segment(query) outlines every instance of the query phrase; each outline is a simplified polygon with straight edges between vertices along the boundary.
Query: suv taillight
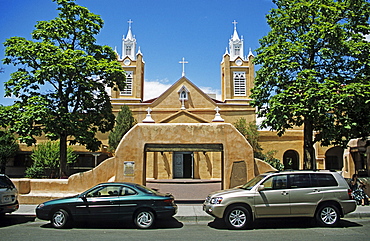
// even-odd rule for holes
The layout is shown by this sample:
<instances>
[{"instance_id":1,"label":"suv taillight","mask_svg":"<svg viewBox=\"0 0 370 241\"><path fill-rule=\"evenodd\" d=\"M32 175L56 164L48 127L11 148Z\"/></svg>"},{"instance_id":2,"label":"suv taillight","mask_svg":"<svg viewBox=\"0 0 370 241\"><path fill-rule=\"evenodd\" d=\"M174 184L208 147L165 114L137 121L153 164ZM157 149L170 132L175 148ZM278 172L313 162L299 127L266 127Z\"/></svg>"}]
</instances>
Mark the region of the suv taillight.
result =
<instances>
[{"instance_id":1,"label":"suv taillight","mask_svg":"<svg viewBox=\"0 0 370 241\"><path fill-rule=\"evenodd\" d=\"M349 199L353 199L352 195L350 194L352 194L352 190L350 189L348 189L348 193Z\"/></svg>"}]
</instances>

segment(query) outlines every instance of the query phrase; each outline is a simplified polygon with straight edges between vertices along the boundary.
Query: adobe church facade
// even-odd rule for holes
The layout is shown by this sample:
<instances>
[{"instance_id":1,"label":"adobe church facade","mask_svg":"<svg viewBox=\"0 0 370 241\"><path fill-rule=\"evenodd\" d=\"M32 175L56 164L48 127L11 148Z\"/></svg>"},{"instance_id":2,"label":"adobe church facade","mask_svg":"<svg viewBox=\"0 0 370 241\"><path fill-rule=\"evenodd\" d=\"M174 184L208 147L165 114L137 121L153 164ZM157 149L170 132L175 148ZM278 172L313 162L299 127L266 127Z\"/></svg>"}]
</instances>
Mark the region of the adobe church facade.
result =
<instances>
[{"instance_id":1,"label":"adobe church facade","mask_svg":"<svg viewBox=\"0 0 370 241\"><path fill-rule=\"evenodd\" d=\"M255 108L250 106L250 91L253 86L254 78L254 66L252 62L254 56L250 53L246 58L244 54L244 47L243 40L239 36L235 26L233 35L229 42L229 48L224 55L221 65L221 72L222 78L221 82L222 96L221 101L205 93L187 78L184 72L182 77L168 89L158 97L150 100L144 100L144 65L143 56L140 50L134 54L136 50L136 42L130 26L127 35L123 39L121 56L117 54L120 63L127 74L127 86L124 91L111 91L111 100L115 112L119 111L122 105L129 106L135 119L140 123L151 124L153 129L158 124L204 124L235 123L241 116L249 122L256 122ZM221 163L222 155L220 151L207 151L207 147L199 148L205 141L201 139L193 139L194 148L177 148L183 144L182 140L173 141L174 149L162 148L155 149L146 157L146 179L151 180L186 179L218 180L222 179ZM184 134L174 129L176 135L183 136Z\"/></svg>"},{"instance_id":2,"label":"adobe church facade","mask_svg":"<svg viewBox=\"0 0 370 241\"><path fill-rule=\"evenodd\" d=\"M158 97L150 100L144 100L144 60L141 51L137 51L136 40L132 32L130 24L126 37L122 40L122 55L117 54L122 67L128 75L128 85L124 91L112 91L111 99L114 110L117 114L122 105L128 105L138 123L151 123L155 124L174 123L217 123L221 122L233 124L240 118L244 118L249 122L256 122L255 108L250 105L250 97L253 86L255 73L253 61L254 56L250 50L246 56L243 38L238 35L235 20L234 29L227 48L220 65L221 71L221 99L217 100L214 96L210 96L202 91L184 75L168 89ZM157 179L190 178L196 179L201 178L221 178L220 174L215 173L211 175L204 172L207 168L197 164L194 160L195 152L187 151L171 151L165 154L170 163L167 168L161 167L156 160L158 153L154 154L152 159L148 159L148 167L153 172L147 172L147 178ZM275 151L274 157L282 161L286 169L303 169L303 132L301 128L286 131L285 136L279 137L273 131L260 131L259 141L264 153ZM366 152L352 143L346 151L340 147L322 147L318 142L315 147L316 151L317 168L343 170L345 177L359 170L366 170L369 161L366 157ZM181 160L185 163L183 175L178 173L175 160ZM217 160L221 158L214 156L213 160L215 169L219 169L220 165Z\"/></svg>"},{"instance_id":3,"label":"adobe church facade","mask_svg":"<svg viewBox=\"0 0 370 241\"><path fill-rule=\"evenodd\" d=\"M38 203L52 198L66 196L80 192L101 182L118 181L141 183L160 191L173 193L177 200L201 200L211 191L233 187L244 183L258 174L274 170L271 166L264 162L253 158L252 147L233 125L240 118L245 118L249 122L256 122L256 110L250 104L254 78L253 54L244 55L244 43L235 26L232 36L229 40L229 46L222 57L221 68L221 100L217 100L214 96L206 94L186 77L185 73L169 88L157 98L144 101L144 62L142 52L138 50L136 40L129 25L128 33L122 40L122 55L117 54L118 60L127 74L127 88L121 91L111 91L111 101L114 111L117 115L123 105L128 105L138 123L122 139L113 157L105 159L108 135L99 133L98 137L103 143L102 151L93 154L80 146L76 146L81 154L95 158L95 164L90 170L73 174L67 179L22 179L14 180L19 190L21 203ZM368 172L370 152L366 142L358 140L352 140L348 149L344 150L339 147L321 147L318 143L315 147L316 151L317 168L342 170L345 177L349 177L355 172L361 171ZM260 131L259 142L264 152L275 151L274 157L282 161L286 169L303 169L303 131L298 128L286 132L285 136L279 137L273 131ZM21 146L22 152L31 151L25 147Z\"/></svg>"}]
</instances>

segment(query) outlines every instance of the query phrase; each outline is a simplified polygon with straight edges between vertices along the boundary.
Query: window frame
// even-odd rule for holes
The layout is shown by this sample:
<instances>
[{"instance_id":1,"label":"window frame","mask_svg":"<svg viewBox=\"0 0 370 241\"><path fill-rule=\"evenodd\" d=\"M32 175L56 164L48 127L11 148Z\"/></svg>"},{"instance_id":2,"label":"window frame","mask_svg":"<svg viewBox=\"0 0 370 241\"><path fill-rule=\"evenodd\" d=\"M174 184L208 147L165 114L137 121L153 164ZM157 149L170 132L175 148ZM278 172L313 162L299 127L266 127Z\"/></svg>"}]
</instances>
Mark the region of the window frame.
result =
<instances>
[{"instance_id":1,"label":"window frame","mask_svg":"<svg viewBox=\"0 0 370 241\"><path fill-rule=\"evenodd\" d=\"M237 96L246 96L247 92L246 73L245 71L236 71L234 72L233 73L233 83L234 95Z\"/></svg>"}]
</instances>

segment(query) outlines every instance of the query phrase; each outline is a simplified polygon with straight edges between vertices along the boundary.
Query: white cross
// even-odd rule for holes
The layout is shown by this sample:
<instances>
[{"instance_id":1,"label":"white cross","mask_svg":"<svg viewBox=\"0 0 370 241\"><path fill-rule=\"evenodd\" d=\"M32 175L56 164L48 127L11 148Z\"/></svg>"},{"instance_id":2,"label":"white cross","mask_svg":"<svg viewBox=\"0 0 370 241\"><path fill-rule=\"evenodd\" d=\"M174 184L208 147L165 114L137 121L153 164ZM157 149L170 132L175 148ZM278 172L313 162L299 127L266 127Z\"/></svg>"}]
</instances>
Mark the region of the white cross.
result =
<instances>
[{"instance_id":1,"label":"white cross","mask_svg":"<svg viewBox=\"0 0 370 241\"><path fill-rule=\"evenodd\" d=\"M129 23L129 27L131 30L131 25L133 22L130 18L129 21L126 21Z\"/></svg>"},{"instance_id":2,"label":"white cross","mask_svg":"<svg viewBox=\"0 0 370 241\"><path fill-rule=\"evenodd\" d=\"M181 59L183 60L178 62L182 64L182 75L184 78L185 74L185 67L184 67L187 62L188 64L188 61L185 61L184 57Z\"/></svg>"},{"instance_id":3,"label":"white cross","mask_svg":"<svg viewBox=\"0 0 370 241\"><path fill-rule=\"evenodd\" d=\"M213 110L215 110L218 115L220 110L221 110L217 105L216 108Z\"/></svg>"},{"instance_id":4,"label":"white cross","mask_svg":"<svg viewBox=\"0 0 370 241\"><path fill-rule=\"evenodd\" d=\"M232 23L234 24L234 28L236 29L236 24L239 23L234 20Z\"/></svg>"},{"instance_id":5,"label":"white cross","mask_svg":"<svg viewBox=\"0 0 370 241\"><path fill-rule=\"evenodd\" d=\"M151 110L152 111L150 107L149 106L146 110L148 115L150 115Z\"/></svg>"}]
</instances>

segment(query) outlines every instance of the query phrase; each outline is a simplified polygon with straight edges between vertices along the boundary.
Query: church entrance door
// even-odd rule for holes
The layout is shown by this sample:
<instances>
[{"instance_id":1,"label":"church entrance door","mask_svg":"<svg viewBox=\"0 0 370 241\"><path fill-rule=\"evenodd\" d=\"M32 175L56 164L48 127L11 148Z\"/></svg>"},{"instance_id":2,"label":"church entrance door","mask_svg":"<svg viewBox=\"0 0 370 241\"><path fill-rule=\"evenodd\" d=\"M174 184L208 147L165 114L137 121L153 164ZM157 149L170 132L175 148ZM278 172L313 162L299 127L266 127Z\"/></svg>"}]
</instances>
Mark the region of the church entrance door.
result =
<instances>
[{"instance_id":1,"label":"church entrance door","mask_svg":"<svg viewBox=\"0 0 370 241\"><path fill-rule=\"evenodd\" d=\"M193 178L193 152L174 152L173 159L173 178Z\"/></svg>"}]
</instances>

